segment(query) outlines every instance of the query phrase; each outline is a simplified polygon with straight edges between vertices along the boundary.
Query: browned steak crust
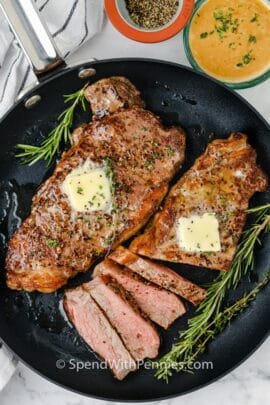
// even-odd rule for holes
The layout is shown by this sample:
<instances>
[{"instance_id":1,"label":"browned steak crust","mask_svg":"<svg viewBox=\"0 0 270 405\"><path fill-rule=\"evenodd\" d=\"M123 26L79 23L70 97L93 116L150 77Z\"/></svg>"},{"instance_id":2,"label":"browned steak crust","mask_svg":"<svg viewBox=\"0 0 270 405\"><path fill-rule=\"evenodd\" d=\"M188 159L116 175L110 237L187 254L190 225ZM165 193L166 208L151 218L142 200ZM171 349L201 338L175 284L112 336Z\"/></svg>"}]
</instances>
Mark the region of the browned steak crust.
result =
<instances>
[{"instance_id":1,"label":"browned steak crust","mask_svg":"<svg viewBox=\"0 0 270 405\"><path fill-rule=\"evenodd\" d=\"M168 183L182 164L185 154L185 135L182 129L175 128L165 129L158 118L150 112L140 108L125 110L84 127L80 133L76 143L68 152L64 153L52 176L43 184L33 199L31 214L10 240L6 262L8 286L13 289L36 290L43 292L52 292L64 285L70 277L87 270L96 258L105 255L110 248L116 246L139 230L158 207L168 190ZM115 213L109 214L102 211L90 212L84 214L72 211L67 197L62 190L62 184L69 173L89 159L100 166L108 158L114 175L114 195Z\"/></svg>"},{"instance_id":2,"label":"browned steak crust","mask_svg":"<svg viewBox=\"0 0 270 405\"><path fill-rule=\"evenodd\" d=\"M237 133L232 135L227 139L218 139L209 144L205 152L176 184L171 190L166 200L164 207L154 218L152 223L145 233L134 240L130 248L133 252L153 258L175 262L184 263L220 270L229 270L246 220L246 211L250 199L255 192L264 191L268 185L266 176L256 163L256 151L248 144L246 135ZM181 250L178 244L175 225L178 218L215 212L218 218L221 243L221 252L191 253Z\"/></svg>"},{"instance_id":3,"label":"browned steak crust","mask_svg":"<svg viewBox=\"0 0 270 405\"><path fill-rule=\"evenodd\" d=\"M206 290L186 279L171 269L158 263L138 256L122 246L118 246L110 255L109 258L117 263L125 266L145 279L184 298L192 303L196 306L205 298L207 294Z\"/></svg>"},{"instance_id":4,"label":"browned steak crust","mask_svg":"<svg viewBox=\"0 0 270 405\"><path fill-rule=\"evenodd\" d=\"M85 91L85 95L91 106L91 110L96 117L100 118L118 111L123 108L138 106L143 108L144 104L140 96L140 93L137 89L129 80L124 77L118 76L114 76L112 77L103 79L87 87Z\"/></svg>"}]
</instances>

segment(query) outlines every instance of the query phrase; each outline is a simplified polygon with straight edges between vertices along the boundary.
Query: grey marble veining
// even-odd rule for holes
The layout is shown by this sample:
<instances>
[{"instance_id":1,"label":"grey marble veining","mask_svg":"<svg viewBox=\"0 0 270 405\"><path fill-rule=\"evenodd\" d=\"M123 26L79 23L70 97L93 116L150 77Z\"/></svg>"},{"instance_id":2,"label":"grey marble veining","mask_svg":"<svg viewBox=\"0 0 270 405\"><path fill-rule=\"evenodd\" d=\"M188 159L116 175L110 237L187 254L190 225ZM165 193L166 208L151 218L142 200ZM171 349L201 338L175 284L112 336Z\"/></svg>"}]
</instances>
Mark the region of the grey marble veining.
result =
<instances>
[{"instance_id":1,"label":"grey marble veining","mask_svg":"<svg viewBox=\"0 0 270 405\"><path fill-rule=\"evenodd\" d=\"M268 339L248 360L230 374L216 382L198 391L176 399L163 401L162 404L171 405L206 405L210 404L227 405L263 405L270 404L270 339ZM188 64L183 50L181 34L161 44L142 44L126 39L113 28L110 23L106 22L103 32L96 37L73 55L70 60L82 60L93 57L100 59L115 57L132 57L137 56L168 60L180 63ZM102 402L77 395L67 391L45 380L24 366L20 364L16 373L11 381L0 394L0 405L46 405L50 404L65 405L97 405ZM244 90L239 92L270 122L270 81L251 89Z\"/></svg>"}]
</instances>

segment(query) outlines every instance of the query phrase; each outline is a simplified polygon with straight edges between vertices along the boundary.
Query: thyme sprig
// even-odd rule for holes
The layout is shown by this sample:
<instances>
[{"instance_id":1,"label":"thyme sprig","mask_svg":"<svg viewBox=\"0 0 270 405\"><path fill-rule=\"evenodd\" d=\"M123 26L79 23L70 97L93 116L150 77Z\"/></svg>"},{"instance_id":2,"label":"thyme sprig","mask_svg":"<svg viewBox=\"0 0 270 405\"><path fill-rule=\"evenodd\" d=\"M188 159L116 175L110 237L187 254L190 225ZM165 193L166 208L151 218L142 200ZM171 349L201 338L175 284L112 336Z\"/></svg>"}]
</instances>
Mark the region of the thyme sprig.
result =
<instances>
[{"instance_id":1,"label":"thyme sprig","mask_svg":"<svg viewBox=\"0 0 270 405\"><path fill-rule=\"evenodd\" d=\"M268 272L262 280L249 292L230 306L225 308L223 311L219 312L215 318L208 324L201 334L202 341L190 355L188 361L180 361L178 358L177 361L173 361L171 354L169 359L164 356L162 360L165 364L166 369L166 374L164 374L164 369L162 369L162 375L160 372L160 363L156 364L158 369L157 374L158 378L164 378L168 383L168 378L171 374L170 372L173 370L178 371L182 370L186 370L189 365L194 362L199 355L202 354L205 349L207 344L214 340L215 336L221 332L229 325L230 321L247 308L249 303L253 301L261 290L269 283L270 279L270 272ZM174 350L178 352L179 348L178 346L174 346ZM176 352L175 357L178 357L178 353Z\"/></svg>"},{"instance_id":2,"label":"thyme sprig","mask_svg":"<svg viewBox=\"0 0 270 405\"><path fill-rule=\"evenodd\" d=\"M181 333L179 341L172 346L171 350L158 361L157 366L156 377L167 381L172 374L173 370L179 371L183 369L182 365L178 370L175 366L178 363L183 365L192 363L206 348L207 343L223 330L233 316L241 311L241 307L245 308L250 300L244 297L232 306L223 310L222 307L225 297L230 289L235 289L246 274L254 269L254 250L257 245L261 243L261 237L263 233L270 232L270 203L248 210L248 213L254 216L254 223L244 233L233 261L229 272L220 273L213 283L209 284L207 289L208 295L198 308L194 317L189 320L187 329Z\"/></svg>"},{"instance_id":3,"label":"thyme sprig","mask_svg":"<svg viewBox=\"0 0 270 405\"><path fill-rule=\"evenodd\" d=\"M60 149L60 146L63 141L66 145L69 141L72 145L71 133L71 129L73 122L75 110L78 105L81 105L84 111L86 111L86 100L84 94L84 89L88 84L81 89L71 94L64 95L64 103L73 102L70 106L61 113L58 117L59 125L51 131L46 139L38 146L23 144L17 144L16 148L21 151L15 156L22 159L22 162L30 166L41 160L46 160L49 165Z\"/></svg>"}]
</instances>

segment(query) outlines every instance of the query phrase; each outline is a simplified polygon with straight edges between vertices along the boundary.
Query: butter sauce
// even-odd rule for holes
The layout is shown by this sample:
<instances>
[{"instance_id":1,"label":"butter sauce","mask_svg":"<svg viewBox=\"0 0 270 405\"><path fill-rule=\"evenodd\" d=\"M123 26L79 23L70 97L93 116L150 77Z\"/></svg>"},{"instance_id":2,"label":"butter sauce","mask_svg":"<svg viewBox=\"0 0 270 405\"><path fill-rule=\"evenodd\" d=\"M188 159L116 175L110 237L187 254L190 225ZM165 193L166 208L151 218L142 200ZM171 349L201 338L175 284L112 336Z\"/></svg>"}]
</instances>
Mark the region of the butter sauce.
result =
<instances>
[{"instance_id":1,"label":"butter sauce","mask_svg":"<svg viewBox=\"0 0 270 405\"><path fill-rule=\"evenodd\" d=\"M270 7L265 4L262 0L208 0L200 7L192 20L189 33L189 44L193 57L201 69L210 75L222 81L234 83L240 83L254 79L269 70L270 66Z\"/></svg>"}]
</instances>

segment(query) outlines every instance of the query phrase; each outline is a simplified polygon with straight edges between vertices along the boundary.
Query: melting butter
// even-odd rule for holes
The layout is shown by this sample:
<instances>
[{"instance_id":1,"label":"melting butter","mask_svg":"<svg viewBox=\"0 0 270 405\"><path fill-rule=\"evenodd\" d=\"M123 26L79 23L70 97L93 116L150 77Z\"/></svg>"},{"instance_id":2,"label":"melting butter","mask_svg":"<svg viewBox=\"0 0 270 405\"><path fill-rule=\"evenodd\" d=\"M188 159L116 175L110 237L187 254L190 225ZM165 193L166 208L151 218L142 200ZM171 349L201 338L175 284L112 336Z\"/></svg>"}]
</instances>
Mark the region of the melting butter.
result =
<instances>
[{"instance_id":1,"label":"melting butter","mask_svg":"<svg viewBox=\"0 0 270 405\"><path fill-rule=\"evenodd\" d=\"M211 213L206 213L201 216L193 215L187 218L183 217L178 219L176 230L179 246L183 250L190 252L217 252L221 250L220 238L219 231L219 224L215 214Z\"/></svg>"},{"instance_id":2,"label":"melting butter","mask_svg":"<svg viewBox=\"0 0 270 405\"><path fill-rule=\"evenodd\" d=\"M78 212L105 211L109 210L112 202L111 189L110 181L106 175L104 167L97 167L89 161L87 161L81 166L72 170L66 177L62 186L62 190L67 196L72 209Z\"/></svg>"}]
</instances>

